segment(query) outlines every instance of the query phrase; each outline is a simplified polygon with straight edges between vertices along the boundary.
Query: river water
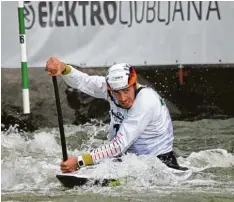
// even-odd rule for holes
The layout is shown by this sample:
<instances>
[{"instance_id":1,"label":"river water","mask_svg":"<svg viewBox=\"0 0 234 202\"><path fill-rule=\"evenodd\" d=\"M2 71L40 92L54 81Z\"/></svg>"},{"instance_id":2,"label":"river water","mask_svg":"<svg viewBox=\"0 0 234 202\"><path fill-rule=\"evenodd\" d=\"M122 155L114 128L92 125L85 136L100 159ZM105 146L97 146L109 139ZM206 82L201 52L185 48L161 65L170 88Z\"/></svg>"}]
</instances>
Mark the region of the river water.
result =
<instances>
[{"instance_id":1,"label":"river water","mask_svg":"<svg viewBox=\"0 0 234 202\"><path fill-rule=\"evenodd\" d=\"M173 121L175 134L174 143L174 150L177 154L179 163L189 168L188 172L177 174L172 172L156 158L144 156L138 157L132 154L128 154L123 157L123 162L119 163L113 162L109 158L95 168L96 175L102 175L115 176L120 179L120 186L112 187L90 186L75 187L74 189L67 189L62 186L54 175L60 173L59 166L62 154L61 153L60 141L58 128L42 128L32 133L27 133L17 130L15 125L6 131L2 131L1 138L1 197L2 201L84 201L92 202L103 201L163 201L168 202L170 201L181 202L185 201L220 202L234 201L234 119L219 120L205 119L193 122ZM77 126L71 125L64 125L69 155L77 155L92 148L97 146L106 141L105 135L109 126L100 122L98 125L86 124Z\"/></svg>"}]
</instances>

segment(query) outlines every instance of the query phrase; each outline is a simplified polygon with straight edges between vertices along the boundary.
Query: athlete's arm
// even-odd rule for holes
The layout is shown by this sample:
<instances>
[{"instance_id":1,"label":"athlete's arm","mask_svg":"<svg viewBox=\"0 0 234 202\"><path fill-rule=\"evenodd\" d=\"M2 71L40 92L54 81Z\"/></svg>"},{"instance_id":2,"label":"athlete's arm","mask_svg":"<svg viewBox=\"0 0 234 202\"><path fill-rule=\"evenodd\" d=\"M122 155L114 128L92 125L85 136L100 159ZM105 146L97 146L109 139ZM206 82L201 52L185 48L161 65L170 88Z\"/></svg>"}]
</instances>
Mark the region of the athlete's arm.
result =
<instances>
[{"instance_id":1,"label":"athlete's arm","mask_svg":"<svg viewBox=\"0 0 234 202\"><path fill-rule=\"evenodd\" d=\"M75 69L71 66L64 63L58 60L58 59L54 57L51 57L47 60L46 64L46 68L48 72L48 75L53 76L59 76L61 75L64 80L68 85L85 93L89 95L94 97L107 99L107 88L105 78L101 76L90 76Z\"/></svg>"},{"instance_id":2,"label":"athlete's arm","mask_svg":"<svg viewBox=\"0 0 234 202\"><path fill-rule=\"evenodd\" d=\"M63 79L67 84L73 88L77 89L91 96L98 98L102 98L107 99L107 89L106 84L105 77L101 76L90 76L87 74L77 70L71 66L70 65L66 65L65 75L64 73L61 75Z\"/></svg>"}]
</instances>

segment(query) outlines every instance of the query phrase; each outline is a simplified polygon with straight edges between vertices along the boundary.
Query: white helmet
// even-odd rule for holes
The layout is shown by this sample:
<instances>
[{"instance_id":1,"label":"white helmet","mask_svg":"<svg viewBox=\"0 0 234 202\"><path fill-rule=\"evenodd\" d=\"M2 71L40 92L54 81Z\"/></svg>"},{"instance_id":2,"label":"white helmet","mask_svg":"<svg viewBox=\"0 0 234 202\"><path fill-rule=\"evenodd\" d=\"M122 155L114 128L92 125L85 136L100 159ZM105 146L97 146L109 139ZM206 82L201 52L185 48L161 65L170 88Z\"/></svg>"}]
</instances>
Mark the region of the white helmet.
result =
<instances>
[{"instance_id":1,"label":"white helmet","mask_svg":"<svg viewBox=\"0 0 234 202\"><path fill-rule=\"evenodd\" d=\"M106 79L107 86L108 90L119 90L127 88L131 86L136 83L137 79L137 77L136 73L134 69L130 64L124 63L119 63L121 64L116 64L110 67L107 72Z\"/></svg>"}]
</instances>

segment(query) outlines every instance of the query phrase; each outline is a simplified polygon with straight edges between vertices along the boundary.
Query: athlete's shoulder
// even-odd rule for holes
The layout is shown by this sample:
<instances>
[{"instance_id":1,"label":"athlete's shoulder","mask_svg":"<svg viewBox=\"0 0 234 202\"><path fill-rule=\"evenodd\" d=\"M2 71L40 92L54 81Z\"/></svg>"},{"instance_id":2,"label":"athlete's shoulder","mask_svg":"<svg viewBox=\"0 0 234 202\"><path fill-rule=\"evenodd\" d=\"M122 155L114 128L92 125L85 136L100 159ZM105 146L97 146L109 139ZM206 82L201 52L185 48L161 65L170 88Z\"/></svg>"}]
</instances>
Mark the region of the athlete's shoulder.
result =
<instances>
[{"instance_id":1,"label":"athlete's shoulder","mask_svg":"<svg viewBox=\"0 0 234 202\"><path fill-rule=\"evenodd\" d=\"M140 99L141 97L141 99L146 101L150 101L149 98L153 99L154 100L159 98L160 97L158 93L153 89L149 87L142 87L142 88L139 92L137 96L138 98L138 95Z\"/></svg>"},{"instance_id":2,"label":"athlete's shoulder","mask_svg":"<svg viewBox=\"0 0 234 202\"><path fill-rule=\"evenodd\" d=\"M135 100L137 107L142 106L144 106L144 108L152 108L156 107L159 103L160 99L160 97L157 92L153 89L149 87L142 87L140 91L138 93L136 97L136 100Z\"/></svg>"}]
</instances>

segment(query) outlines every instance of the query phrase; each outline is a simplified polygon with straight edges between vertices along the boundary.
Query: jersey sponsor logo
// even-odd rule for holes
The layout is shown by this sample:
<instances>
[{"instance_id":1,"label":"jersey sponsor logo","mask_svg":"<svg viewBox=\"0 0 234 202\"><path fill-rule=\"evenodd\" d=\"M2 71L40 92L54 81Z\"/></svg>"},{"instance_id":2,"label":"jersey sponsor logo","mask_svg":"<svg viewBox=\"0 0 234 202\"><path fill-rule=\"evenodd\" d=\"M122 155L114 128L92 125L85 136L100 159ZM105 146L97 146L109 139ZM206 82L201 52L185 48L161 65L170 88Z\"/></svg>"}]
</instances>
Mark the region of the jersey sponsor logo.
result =
<instances>
[{"instance_id":1,"label":"jersey sponsor logo","mask_svg":"<svg viewBox=\"0 0 234 202\"><path fill-rule=\"evenodd\" d=\"M163 107L165 104L164 100L161 98L160 97L160 102Z\"/></svg>"},{"instance_id":2,"label":"jersey sponsor logo","mask_svg":"<svg viewBox=\"0 0 234 202\"><path fill-rule=\"evenodd\" d=\"M123 119L124 119L124 115L122 113L118 112L114 112L114 110L111 110L111 115L114 119L115 122L122 123Z\"/></svg>"}]
</instances>

